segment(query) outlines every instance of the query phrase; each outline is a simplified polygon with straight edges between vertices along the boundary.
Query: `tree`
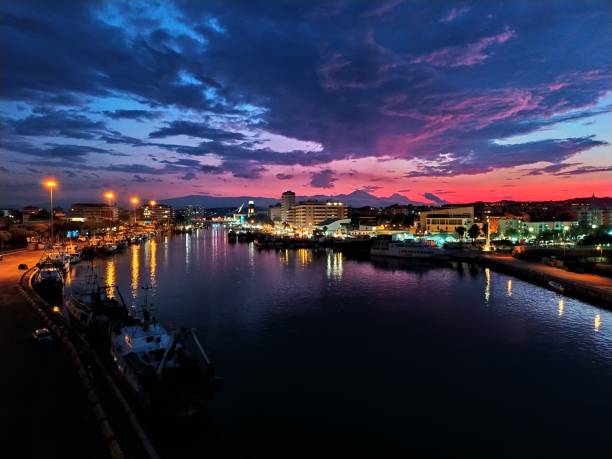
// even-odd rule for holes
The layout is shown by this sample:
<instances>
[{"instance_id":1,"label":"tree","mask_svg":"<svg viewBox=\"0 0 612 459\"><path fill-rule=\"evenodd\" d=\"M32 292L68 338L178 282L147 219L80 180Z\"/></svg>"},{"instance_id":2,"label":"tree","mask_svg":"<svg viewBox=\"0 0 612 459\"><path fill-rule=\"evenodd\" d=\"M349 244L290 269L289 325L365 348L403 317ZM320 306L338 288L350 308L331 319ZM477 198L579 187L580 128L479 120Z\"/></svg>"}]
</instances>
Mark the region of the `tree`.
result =
<instances>
[{"instance_id":1,"label":"tree","mask_svg":"<svg viewBox=\"0 0 612 459\"><path fill-rule=\"evenodd\" d=\"M517 239L519 235L519 231L517 229L513 228L509 228L505 233L504 236L510 239Z\"/></svg>"},{"instance_id":2,"label":"tree","mask_svg":"<svg viewBox=\"0 0 612 459\"><path fill-rule=\"evenodd\" d=\"M477 224L473 224L468 230L468 233L469 237L472 239L472 243L480 234L480 229L478 225Z\"/></svg>"},{"instance_id":3,"label":"tree","mask_svg":"<svg viewBox=\"0 0 612 459\"><path fill-rule=\"evenodd\" d=\"M11 239L12 235L10 232L6 231L0 231L0 249L4 249L4 244Z\"/></svg>"},{"instance_id":4,"label":"tree","mask_svg":"<svg viewBox=\"0 0 612 459\"><path fill-rule=\"evenodd\" d=\"M466 229L464 228L466 227L461 226L457 226L455 229L455 231L459 237L462 243Z\"/></svg>"}]
</instances>

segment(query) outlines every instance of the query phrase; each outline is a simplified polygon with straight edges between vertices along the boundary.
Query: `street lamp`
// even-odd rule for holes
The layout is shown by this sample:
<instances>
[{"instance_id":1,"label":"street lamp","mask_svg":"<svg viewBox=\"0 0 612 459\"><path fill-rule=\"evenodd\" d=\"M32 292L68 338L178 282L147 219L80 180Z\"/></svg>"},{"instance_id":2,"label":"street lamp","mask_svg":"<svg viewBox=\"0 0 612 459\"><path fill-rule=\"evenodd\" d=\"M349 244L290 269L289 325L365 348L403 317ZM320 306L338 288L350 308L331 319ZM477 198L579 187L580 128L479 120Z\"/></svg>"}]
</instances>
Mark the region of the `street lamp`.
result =
<instances>
[{"instance_id":1,"label":"street lamp","mask_svg":"<svg viewBox=\"0 0 612 459\"><path fill-rule=\"evenodd\" d=\"M50 193L50 232L51 242L53 242L54 235L53 232L53 189L57 186L57 182L52 178L45 180L44 185L49 191Z\"/></svg>"},{"instance_id":2,"label":"street lamp","mask_svg":"<svg viewBox=\"0 0 612 459\"><path fill-rule=\"evenodd\" d=\"M139 198L135 197L132 197L130 201L131 201L133 207L133 211L134 225L136 224L136 209L135 211L136 206L139 202Z\"/></svg>"},{"instance_id":3,"label":"street lamp","mask_svg":"<svg viewBox=\"0 0 612 459\"><path fill-rule=\"evenodd\" d=\"M108 201L110 215L111 227L112 225L113 219L112 204L112 200L115 196L113 192L109 191L104 194L105 197Z\"/></svg>"}]
</instances>

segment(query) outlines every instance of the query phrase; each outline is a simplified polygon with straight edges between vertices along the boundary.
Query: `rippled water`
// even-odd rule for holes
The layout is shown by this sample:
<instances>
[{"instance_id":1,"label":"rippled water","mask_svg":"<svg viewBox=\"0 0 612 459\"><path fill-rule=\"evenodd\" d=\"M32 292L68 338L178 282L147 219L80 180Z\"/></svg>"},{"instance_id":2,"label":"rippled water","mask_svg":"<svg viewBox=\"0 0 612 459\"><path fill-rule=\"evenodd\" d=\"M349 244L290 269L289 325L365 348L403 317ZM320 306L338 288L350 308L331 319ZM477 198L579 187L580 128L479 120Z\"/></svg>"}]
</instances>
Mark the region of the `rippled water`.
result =
<instances>
[{"instance_id":1,"label":"rippled water","mask_svg":"<svg viewBox=\"0 0 612 459\"><path fill-rule=\"evenodd\" d=\"M150 241L111 258L95 260L97 270L108 283L117 283L128 303L139 305L146 285L160 320L196 328L223 381L221 390L211 405L206 423L155 434L161 451L171 457L277 457L350 456L389 457L412 452L418 455L455 456L467 453L503 457L561 456L590 457L612 450L612 313L494 271L464 264L441 266L400 262L351 260L341 253L304 250L257 251L252 244L227 244L223 227L214 227L209 230Z\"/></svg>"}]
</instances>

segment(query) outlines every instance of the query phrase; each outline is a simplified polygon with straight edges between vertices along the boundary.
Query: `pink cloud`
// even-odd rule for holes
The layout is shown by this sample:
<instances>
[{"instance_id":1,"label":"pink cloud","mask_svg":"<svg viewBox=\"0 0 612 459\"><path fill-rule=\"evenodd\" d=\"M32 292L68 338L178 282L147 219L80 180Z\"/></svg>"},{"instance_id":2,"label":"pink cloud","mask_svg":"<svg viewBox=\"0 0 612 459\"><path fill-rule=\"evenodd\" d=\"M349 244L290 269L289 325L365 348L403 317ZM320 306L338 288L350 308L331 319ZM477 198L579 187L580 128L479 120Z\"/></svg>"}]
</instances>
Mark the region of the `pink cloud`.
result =
<instances>
[{"instance_id":1,"label":"pink cloud","mask_svg":"<svg viewBox=\"0 0 612 459\"><path fill-rule=\"evenodd\" d=\"M452 8L445 16L440 19L440 22L446 23L454 21L454 20L463 15L467 13L470 9L469 7L463 6L462 7L456 8Z\"/></svg>"},{"instance_id":2,"label":"pink cloud","mask_svg":"<svg viewBox=\"0 0 612 459\"><path fill-rule=\"evenodd\" d=\"M549 90L554 92L555 91L559 90L567 86L567 83L560 82L557 82L550 84L548 87Z\"/></svg>"},{"instance_id":3,"label":"pink cloud","mask_svg":"<svg viewBox=\"0 0 612 459\"><path fill-rule=\"evenodd\" d=\"M450 67L471 66L483 62L492 55L488 49L497 44L502 44L516 36L516 32L512 28L506 27L503 32L496 35L485 37L477 41L464 46L453 46L440 49L429 54L417 57L411 60L412 64L425 63L438 67Z\"/></svg>"}]
</instances>

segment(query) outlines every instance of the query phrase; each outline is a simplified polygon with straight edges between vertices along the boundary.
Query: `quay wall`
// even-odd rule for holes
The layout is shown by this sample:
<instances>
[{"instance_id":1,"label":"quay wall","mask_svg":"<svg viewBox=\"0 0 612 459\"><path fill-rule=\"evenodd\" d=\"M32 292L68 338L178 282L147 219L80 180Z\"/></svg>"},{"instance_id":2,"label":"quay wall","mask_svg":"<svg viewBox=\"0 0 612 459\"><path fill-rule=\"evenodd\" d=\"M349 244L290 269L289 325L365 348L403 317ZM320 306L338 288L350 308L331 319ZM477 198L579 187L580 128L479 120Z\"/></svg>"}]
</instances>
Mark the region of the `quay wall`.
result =
<instances>
[{"instance_id":1,"label":"quay wall","mask_svg":"<svg viewBox=\"0 0 612 459\"><path fill-rule=\"evenodd\" d=\"M550 281L556 282L564 287L563 293L589 301L612 310L612 280L601 276L573 273L560 269L509 257L499 257L482 255L477 258L478 262L485 266L508 273L540 285L547 286Z\"/></svg>"}]
</instances>

